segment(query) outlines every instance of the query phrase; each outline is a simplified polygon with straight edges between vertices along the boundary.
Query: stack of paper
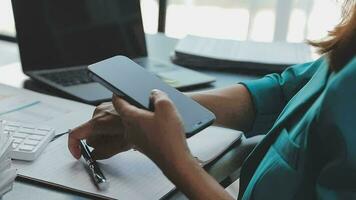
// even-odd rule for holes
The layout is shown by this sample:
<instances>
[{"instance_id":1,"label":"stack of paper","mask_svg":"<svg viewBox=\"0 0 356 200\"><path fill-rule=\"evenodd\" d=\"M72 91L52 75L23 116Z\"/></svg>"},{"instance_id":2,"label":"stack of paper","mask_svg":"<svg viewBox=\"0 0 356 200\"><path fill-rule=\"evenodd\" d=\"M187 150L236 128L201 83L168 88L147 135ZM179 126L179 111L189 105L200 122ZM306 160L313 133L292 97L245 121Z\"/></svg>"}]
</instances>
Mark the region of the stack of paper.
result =
<instances>
[{"instance_id":1,"label":"stack of paper","mask_svg":"<svg viewBox=\"0 0 356 200\"><path fill-rule=\"evenodd\" d=\"M181 40L179 42L175 49L172 61L177 64L189 67L219 69L239 69L271 71L282 71L287 67L291 65L308 62L312 60L311 48L307 44L303 43L275 42L265 42L241 41L218 39L201 37L189 35Z\"/></svg>"},{"instance_id":2,"label":"stack of paper","mask_svg":"<svg viewBox=\"0 0 356 200\"><path fill-rule=\"evenodd\" d=\"M12 185L16 176L16 170L12 167L11 166L11 161L10 157L9 157L12 146L12 140L9 134L3 132L3 124L1 120L0 123L0 197L12 189Z\"/></svg>"}]
</instances>

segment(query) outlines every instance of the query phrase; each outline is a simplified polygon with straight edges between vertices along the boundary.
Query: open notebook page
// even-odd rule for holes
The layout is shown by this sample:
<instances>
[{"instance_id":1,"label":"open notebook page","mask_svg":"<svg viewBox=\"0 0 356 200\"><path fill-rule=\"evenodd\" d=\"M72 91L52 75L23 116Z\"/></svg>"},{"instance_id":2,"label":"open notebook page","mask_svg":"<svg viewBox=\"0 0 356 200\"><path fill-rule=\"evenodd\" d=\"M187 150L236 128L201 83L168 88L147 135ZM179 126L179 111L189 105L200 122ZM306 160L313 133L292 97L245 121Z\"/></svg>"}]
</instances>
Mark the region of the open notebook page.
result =
<instances>
[{"instance_id":1,"label":"open notebook page","mask_svg":"<svg viewBox=\"0 0 356 200\"><path fill-rule=\"evenodd\" d=\"M109 188L105 191L99 191L92 182L91 178L85 168L84 160L76 161L70 154L67 148L67 136L63 136L50 144L40 157L33 163L17 161L14 162L20 176L25 177L69 189L105 198L120 199L160 199L176 187L167 179L156 165L145 156L137 151L130 151L119 154L105 161L100 161L100 166L103 172L110 182ZM214 127L210 127L189 139L188 143L194 156L206 162L216 157L223 151L241 137L241 132L228 129Z\"/></svg>"}]
</instances>

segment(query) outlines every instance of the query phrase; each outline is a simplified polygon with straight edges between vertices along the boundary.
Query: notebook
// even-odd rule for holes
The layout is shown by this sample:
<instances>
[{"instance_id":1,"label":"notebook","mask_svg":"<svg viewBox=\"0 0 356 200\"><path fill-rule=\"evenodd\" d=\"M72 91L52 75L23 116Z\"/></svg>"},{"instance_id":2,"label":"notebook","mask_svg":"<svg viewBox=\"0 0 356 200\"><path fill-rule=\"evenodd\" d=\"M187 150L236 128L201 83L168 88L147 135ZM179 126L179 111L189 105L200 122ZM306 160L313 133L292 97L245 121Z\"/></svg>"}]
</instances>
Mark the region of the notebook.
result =
<instances>
[{"instance_id":1,"label":"notebook","mask_svg":"<svg viewBox=\"0 0 356 200\"><path fill-rule=\"evenodd\" d=\"M311 48L307 44L303 43L275 42L264 42L242 41L207 38L189 35L179 41L171 60L177 64L190 67L214 69L246 69L251 70L274 71L278 72L283 70L288 66L300 63L304 63L312 60Z\"/></svg>"},{"instance_id":2,"label":"notebook","mask_svg":"<svg viewBox=\"0 0 356 200\"><path fill-rule=\"evenodd\" d=\"M64 136L51 143L35 163L16 161L13 163L18 170L18 175L22 177L56 186L60 188L64 188L83 193L96 197L108 199L160 199L176 188L164 175L156 165L145 156L137 151L129 151L117 155L107 160L99 162L101 169L109 181L109 188L105 191L99 191L95 186L85 168L84 160L76 161L70 154L67 148L67 136ZM193 155L202 161L202 165L206 164L213 160L233 144L241 138L242 133L238 131L216 127L210 127L187 140Z\"/></svg>"}]
</instances>

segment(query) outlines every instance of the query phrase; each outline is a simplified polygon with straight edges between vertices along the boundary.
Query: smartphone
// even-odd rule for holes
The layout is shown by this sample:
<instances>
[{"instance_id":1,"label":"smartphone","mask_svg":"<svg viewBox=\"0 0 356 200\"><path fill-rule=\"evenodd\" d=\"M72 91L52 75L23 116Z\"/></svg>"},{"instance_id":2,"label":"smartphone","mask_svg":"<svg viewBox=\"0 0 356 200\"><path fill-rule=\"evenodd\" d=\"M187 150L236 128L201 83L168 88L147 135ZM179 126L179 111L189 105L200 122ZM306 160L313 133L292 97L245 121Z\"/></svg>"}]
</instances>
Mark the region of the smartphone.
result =
<instances>
[{"instance_id":1,"label":"smartphone","mask_svg":"<svg viewBox=\"0 0 356 200\"><path fill-rule=\"evenodd\" d=\"M149 98L152 90L157 89L166 93L175 105L181 117L187 138L191 136L207 127L213 123L215 119L215 115L210 111L195 101L164 82L154 74L148 71L125 56L116 56L91 65L88 67L89 75L93 80L99 83L117 95L121 97L133 105L146 110L154 111Z\"/></svg>"}]
</instances>

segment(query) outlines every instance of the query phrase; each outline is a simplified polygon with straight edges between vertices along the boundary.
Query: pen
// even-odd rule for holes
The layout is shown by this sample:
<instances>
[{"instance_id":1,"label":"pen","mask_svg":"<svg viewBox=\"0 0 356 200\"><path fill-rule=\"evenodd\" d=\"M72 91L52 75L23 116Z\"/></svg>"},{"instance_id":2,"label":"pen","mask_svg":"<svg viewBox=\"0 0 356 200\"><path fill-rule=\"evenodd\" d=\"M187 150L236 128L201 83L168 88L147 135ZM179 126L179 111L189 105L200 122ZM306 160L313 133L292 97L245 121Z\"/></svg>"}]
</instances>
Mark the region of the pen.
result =
<instances>
[{"instance_id":1,"label":"pen","mask_svg":"<svg viewBox=\"0 0 356 200\"><path fill-rule=\"evenodd\" d=\"M89 167L90 173L97 187L101 190L105 190L108 186L108 182L107 180L100 169L97 163L97 162L92 159L90 151L86 143L82 140L80 142L81 152L85 160Z\"/></svg>"},{"instance_id":2,"label":"pen","mask_svg":"<svg viewBox=\"0 0 356 200\"><path fill-rule=\"evenodd\" d=\"M71 129L70 129L67 131L54 136L52 140L50 141L52 142L64 135L69 134L71 131Z\"/></svg>"}]
</instances>

